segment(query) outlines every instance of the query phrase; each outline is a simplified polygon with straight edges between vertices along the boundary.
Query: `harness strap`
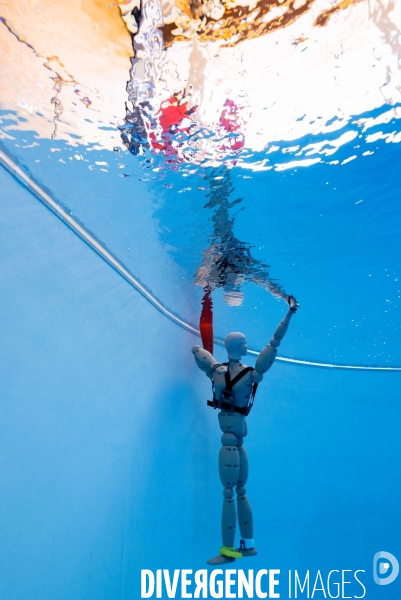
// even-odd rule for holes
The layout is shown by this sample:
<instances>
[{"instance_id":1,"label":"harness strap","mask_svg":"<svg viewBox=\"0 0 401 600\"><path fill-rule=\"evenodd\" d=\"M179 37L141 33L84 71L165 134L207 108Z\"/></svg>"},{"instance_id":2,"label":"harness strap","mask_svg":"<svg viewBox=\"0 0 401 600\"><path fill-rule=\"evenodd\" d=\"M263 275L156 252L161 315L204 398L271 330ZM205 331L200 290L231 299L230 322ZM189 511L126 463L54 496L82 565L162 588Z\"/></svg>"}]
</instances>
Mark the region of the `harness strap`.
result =
<instances>
[{"instance_id":1,"label":"harness strap","mask_svg":"<svg viewBox=\"0 0 401 600\"><path fill-rule=\"evenodd\" d=\"M233 411L246 416L249 414L248 409L247 407L238 407L234 405L232 408L228 405L226 405L223 403L219 406L213 401L207 400L207 405L214 408L214 409L219 408L228 412Z\"/></svg>"},{"instance_id":2,"label":"harness strap","mask_svg":"<svg viewBox=\"0 0 401 600\"><path fill-rule=\"evenodd\" d=\"M227 363L216 363L212 368L213 373L218 367L223 366L227 366L229 365L228 361Z\"/></svg>"},{"instance_id":3,"label":"harness strap","mask_svg":"<svg viewBox=\"0 0 401 600\"><path fill-rule=\"evenodd\" d=\"M218 367L223 366L227 366L227 369L229 365L228 361L227 363L216 363L212 368L212 372L214 372ZM215 397L215 391L213 377L212 379L212 385L213 397Z\"/></svg>"},{"instance_id":4,"label":"harness strap","mask_svg":"<svg viewBox=\"0 0 401 600\"><path fill-rule=\"evenodd\" d=\"M251 367L245 367L240 373L235 376L233 380L231 380L231 377L229 372L229 368L228 368L226 373L225 374L226 388L228 391L232 391L232 389L237 382L241 379L248 373L254 369Z\"/></svg>"}]
</instances>

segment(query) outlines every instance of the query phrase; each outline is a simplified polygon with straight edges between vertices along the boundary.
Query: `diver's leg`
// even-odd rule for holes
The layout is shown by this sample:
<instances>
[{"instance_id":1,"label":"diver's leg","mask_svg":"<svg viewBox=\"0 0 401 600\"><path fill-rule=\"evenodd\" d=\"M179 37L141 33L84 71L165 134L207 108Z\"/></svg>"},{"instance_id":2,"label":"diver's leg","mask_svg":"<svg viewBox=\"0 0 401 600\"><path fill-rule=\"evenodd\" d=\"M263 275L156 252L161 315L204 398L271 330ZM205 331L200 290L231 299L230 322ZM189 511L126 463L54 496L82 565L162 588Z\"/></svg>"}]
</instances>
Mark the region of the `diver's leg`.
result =
<instances>
[{"instance_id":1,"label":"diver's leg","mask_svg":"<svg viewBox=\"0 0 401 600\"><path fill-rule=\"evenodd\" d=\"M222 526L222 538L223 546L220 550L220 554L207 562L213 565L227 563L241 557L240 553L234 551L234 547L237 517L234 496L234 492L233 488L237 485L239 473L240 462L238 449L236 445L237 441L237 437L232 433L224 433L222 436L222 445L219 456L219 473L221 481L224 487L223 491Z\"/></svg>"},{"instance_id":2,"label":"diver's leg","mask_svg":"<svg viewBox=\"0 0 401 600\"><path fill-rule=\"evenodd\" d=\"M238 519L241 536L240 548L239 551L245 556L252 556L258 554L254 546L253 533L253 519L251 507L246 494L245 484L248 478L248 457L245 448L242 444L243 440L239 438L238 443L238 451L240 462L240 466L237 487L236 486L238 513Z\"/></svg>"},{"instance_id":3,"label":"diver's leg","mask_svg":"<svg viewBox=\"0 0 401 600\"><path fill-rule=\"evenodd\" d=\"M235 435L231 433L224 433L222 436L222 446L219 457L219 473L221 481L224 487L223 494L224 498L223 502L222 519L222 539L224 547L233 547L234 545L237 519L233 488L234 488L238 481L240 463L238 449L236 445L237 439Z\"/></svg>"}]
</instances>

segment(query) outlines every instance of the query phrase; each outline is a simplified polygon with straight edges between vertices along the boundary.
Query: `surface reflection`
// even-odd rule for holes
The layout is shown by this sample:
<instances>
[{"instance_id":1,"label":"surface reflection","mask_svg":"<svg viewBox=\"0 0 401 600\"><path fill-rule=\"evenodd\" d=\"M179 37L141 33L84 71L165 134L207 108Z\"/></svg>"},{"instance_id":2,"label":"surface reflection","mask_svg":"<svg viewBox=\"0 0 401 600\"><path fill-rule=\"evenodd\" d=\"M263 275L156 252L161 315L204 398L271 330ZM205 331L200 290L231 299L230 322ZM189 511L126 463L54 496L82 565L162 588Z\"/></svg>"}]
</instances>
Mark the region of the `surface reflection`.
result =
<instances>
[{"instance_id":1,"label":"surface reflection","mask_svg":"<svg viewBox=\"0 0 401 600\"><path fill-rule=\"evenodd\" d=\"M208 237L209 245L203 252L202 261L196 272L194 283L204 289L200 324L205 346L211 348L213 336L212 292L217 289L223 289L225 302L230 306L241 306L243 299L242 286L249 281L280 298L287 299L287 295L277 281L270 277L267 265L252 256L250 243L239 240L234 233L235 217L230 211L242 202L241 198L229 200L235 190L226 164L245 147L239 107L230 97L225 100L218 123L213 132L204 132L199 122L195 120L199 107L194 100L198 91L192 85L159 102L157 87L163 72L163 47L171 43L162 36L171 33L171 28L166 27L161 4L156 0L145 0L142 4L137 21L138 28L132 32L134 53L127 89L132 109L127 108L126 125L121 128L123 142L133 155L143 154L145 148L157 153L162 153L165 164L178 165L183 162L205 163L210 156L210 147L205 149L205 140L212 140L214 147L214 163L218 157L225 164L221 167L207 169L204 179L209 185L208 201L204 208L212 210L213 231ZM204 21L200 26L204 33L208 31L207 20L225 12L223 6L204 3L189 6L189 10ZM195 41L192 53L201 51ZM193 26L192 37L199 32ZM239 13L247 12L243 6Z\"/></svg>"},{"instance_id":2,"label":"surface reflection","mask_svg":"<svg viewBox=\"0 0 401 600\"><path fill-rule=\"evenodd\" d=\"M314 159L331 163L315 144L331 144L335 132L339 133L330 154L335 154L358 115L399 105L401 101L400 43L401 5L393 0L370 0L329 2L320 0L283 3L278 0L209 0L205 1L143 0L100 2L75 0L66 6L44 0L39 3L9 0L0 5L0 58L2 106L26 119L19 127L36 131L39 137L64 139L71 143L94 144L109 149L125 143L134 152L145 150L173 153L180 162L219 164L230 162L257 170L275 168L280 164L273 152L278 142L286 153L285 160L307 168ZM166 124L176 107L181 114L171 124L182 131L180 141L167 139ZM360 134L365 140L369 133L364 129ZM252 160L252 153L261 153L257 160Z\"/></svg>"},{"instance_id":3,"label":"surface reflection","mask_svg":"<svg viewBox=\"0 0 401 600\"><path fill-rule=\"evenodd\" d=\"M213 231L208 237L211 244L204 250L202 262L196 272L195 283L203 287L205 291L211 292L220 288L224 291L224 299L228 305L236 306L241 305L243 298L241 288L245 283L250 282L266 290L275 296L286 300L288 296L280 284L269 275L269 266L253 257L251 251L251 245L237 238L234 233L234 228L236 215L231 215L231 210L242 202L241 198L230 201L230 197L234 191L229 169L225 167L211 169L204 179L209 182L210 190L205 208L213 210L213 215L211 219L213 226Z\"/></svg>"},{"instance_id":4,"label":"surface reflection","mask_svg":"<svg viewBox=\"0 0 401 600\"><path fill-rule=\"evenodd\" d=\"M394 105L401 101L401 76L398 66L401 55L397 32L401 23L401 7L391 0L328 3L323 0L307 0L284 4L278 0L249 1L245 0L216 0L180 2L176 0L143 0L140 11L135 3L120 3L121 12L133 39L134 56L127 89L129 98L126 121L133 126L125 130L123 141L132 152L141 153L141 147L166 154L170 160L175 156L177 161L216 166L223 163L252 165L255 170L277 168L269 154L277 149L272 142L299 141L283 149L293 165L307 167L336 152L340 146L354 138L358 133L348 131L354 116L387 104ZM264 151L265 157L253 162L244 150ZM318 137L315 147L301 138L311 134ZM174 129L177 137L172 141L170 134ZM291 161L290 155L301 157Z\"/></svg>"},{"instance_id":5,"label":"surface reflection","mask_svg":"<svg viewBox=\"0 0 401 600\"><path fill-rule=\"evenodd\" d=\"M244 296L241 288L245 283L250 282L266 290L276 297L287 300L288 296L278 282L269 276L269 266L253 257L250 244L240 240L234 235L235 214L231 215L231 210L242 202L242 197L230 201L230 197L234 191L229 169L224 166L216 169L211 169L204 179L209 182L210 190L205 208L213 210L213 215L211 219L213 226L213 231L208 237L210 244L203 252L203 259L196 272L194 283L203 288L204 293L200 318L200 329L203 345L209 352L213 353L213 311L212 292L217 289L222 289L224 293L224 300L228 306L241 306Z\"/></svg>"}]
</instances>

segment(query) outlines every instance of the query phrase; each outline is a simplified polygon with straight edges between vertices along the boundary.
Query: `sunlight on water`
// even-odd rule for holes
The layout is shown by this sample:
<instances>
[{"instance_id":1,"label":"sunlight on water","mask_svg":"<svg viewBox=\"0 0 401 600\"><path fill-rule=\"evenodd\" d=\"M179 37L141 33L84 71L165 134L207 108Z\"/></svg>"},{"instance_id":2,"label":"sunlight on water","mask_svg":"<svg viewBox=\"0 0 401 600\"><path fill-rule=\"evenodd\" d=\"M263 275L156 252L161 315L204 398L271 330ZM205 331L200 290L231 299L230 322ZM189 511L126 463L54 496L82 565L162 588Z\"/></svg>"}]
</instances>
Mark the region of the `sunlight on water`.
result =
<instances>
[{"instance_id":1,"label":"sunlight on water","mask_svg":"<svg viewBox=\"0 0 401 600\"><path fill-rule=\"evenodd\" d=\"M76 1L65 6L49 2L6 2L2 4L2 105L26 118L25 127L34 129L40 136L94 143L109 149L120 142L116 127L122 127L124 144L138 154L146 147L184 161L196 163L234 160L264 169L277 165L269 152L274 152L274 142L296 142L286 145L287 161L296 166L307 166L335 155L337 149L357 137L360 131L366 140L375 121L366 119L362 128L357 116L386 105L395 106L401 101L400 45L401 5L390 0L350 2L303 1L288 4L277 1L184 2L145 0L140 11L139 2L101 3ZM255 162L244 150L262 153L265 159ZM320 137L316 144L305 143L302 138L309 135ZM401 112L394 108L386 117L399 119ZM390 141L398 142L396 131Z\"/></svg>"}]
</instances>

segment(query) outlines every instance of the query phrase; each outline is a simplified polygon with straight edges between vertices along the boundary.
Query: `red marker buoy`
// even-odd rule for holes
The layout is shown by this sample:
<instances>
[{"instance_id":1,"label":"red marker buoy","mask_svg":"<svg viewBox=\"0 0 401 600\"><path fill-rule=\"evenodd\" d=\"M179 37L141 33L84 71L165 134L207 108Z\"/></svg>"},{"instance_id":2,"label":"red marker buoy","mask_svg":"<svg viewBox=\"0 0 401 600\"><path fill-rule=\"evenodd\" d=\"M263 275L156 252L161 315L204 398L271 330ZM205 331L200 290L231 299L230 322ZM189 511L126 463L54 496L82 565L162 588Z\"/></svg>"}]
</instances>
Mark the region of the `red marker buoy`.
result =
<instances>
[{"instance_id":1,"label":"red marker buoy","mask_svg":"<svg viewBox=\"0 0 401 600\"><path fill-rule=\"evenodd\" d=\"M210 287L205 288L205 292L204 296L202 300L202 309L200 319L200 330L203 348L213 354L213 307Z\"/></svg>"}]
</instances>

